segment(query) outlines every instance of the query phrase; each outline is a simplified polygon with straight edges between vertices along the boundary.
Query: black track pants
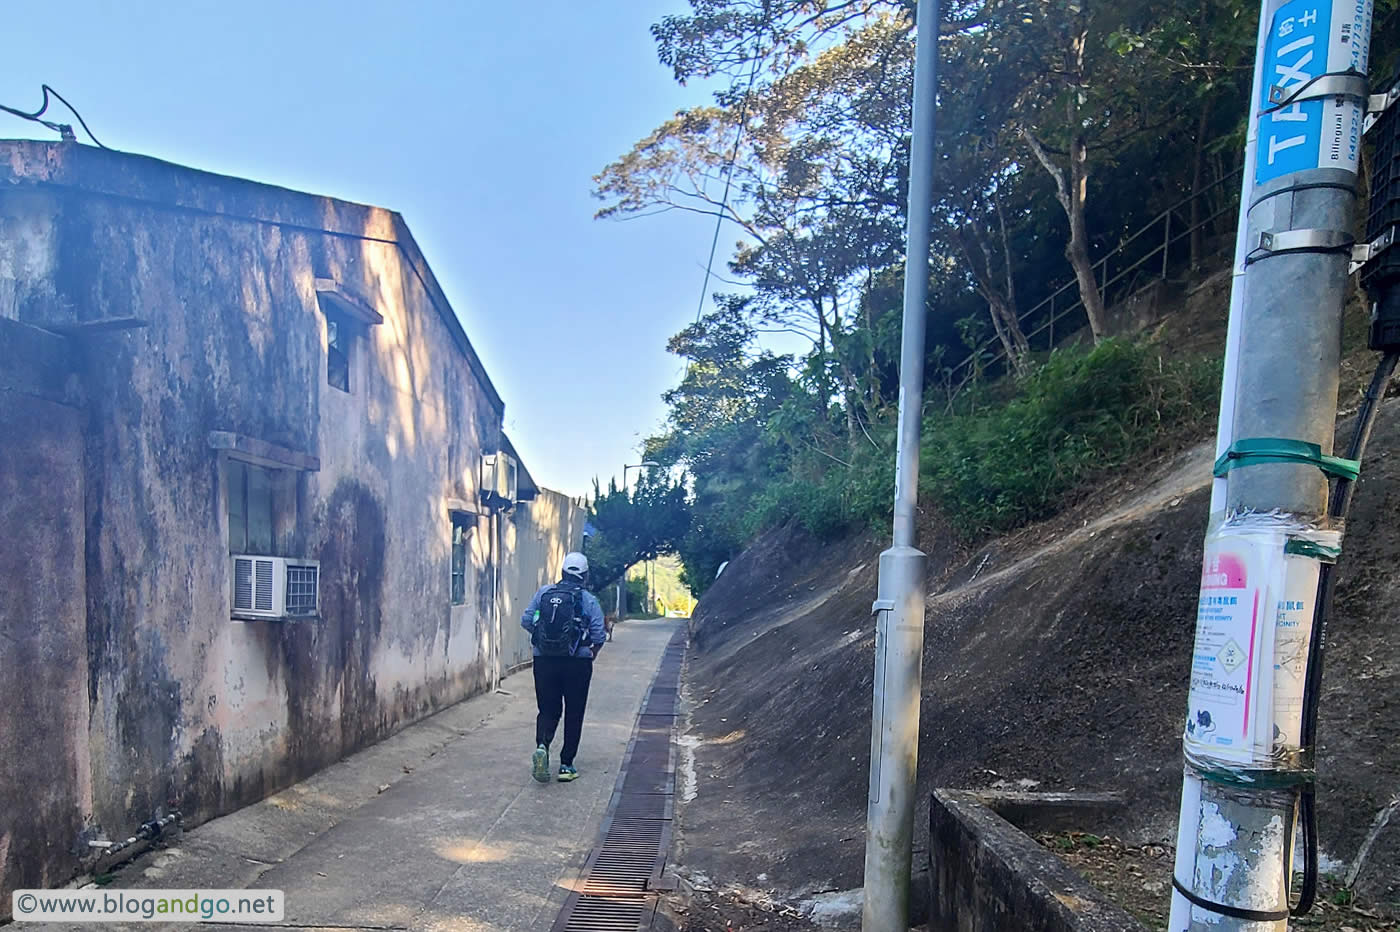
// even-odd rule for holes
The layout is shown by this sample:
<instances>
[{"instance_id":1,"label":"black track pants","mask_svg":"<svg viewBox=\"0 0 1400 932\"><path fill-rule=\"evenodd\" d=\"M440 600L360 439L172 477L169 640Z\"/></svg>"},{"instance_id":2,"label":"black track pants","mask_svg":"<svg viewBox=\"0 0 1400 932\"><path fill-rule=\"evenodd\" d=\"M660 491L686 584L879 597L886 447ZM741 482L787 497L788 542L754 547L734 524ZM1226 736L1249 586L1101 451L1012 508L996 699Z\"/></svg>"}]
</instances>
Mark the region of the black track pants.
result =
<instances>
[{"instance_id":1,"label":"black track pants","mask_svg":"<svg viewBox=\"0 0 1400 932\"><path fill-rule=\"evenodd\" d=\"M559 762L564 765L572 765L578 749L591 678L593 664L591 659L568 657L535 657L533 667L538 708L536 744L550 746L562 715L564 722L564 739Z\"/></svg>"}]
</instances>

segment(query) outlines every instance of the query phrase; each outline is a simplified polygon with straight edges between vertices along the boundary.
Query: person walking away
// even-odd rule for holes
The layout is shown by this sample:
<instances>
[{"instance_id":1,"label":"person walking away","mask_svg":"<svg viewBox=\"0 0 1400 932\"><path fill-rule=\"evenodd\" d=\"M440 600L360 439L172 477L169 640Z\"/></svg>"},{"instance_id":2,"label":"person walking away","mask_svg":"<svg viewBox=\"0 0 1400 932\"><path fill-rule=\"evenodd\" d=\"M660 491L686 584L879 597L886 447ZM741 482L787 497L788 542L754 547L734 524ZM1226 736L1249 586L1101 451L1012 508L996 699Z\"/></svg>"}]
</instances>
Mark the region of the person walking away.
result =
<instances>
[{"instance_id":1,"label":"person walking away","mask_svg":"<svg viewBox=\"0 0 1400 932\"><path fill-rule=\"evenodd\" d=\"M532 756L531 774L537 782L549 782L549 751L562 715L564 726L558 781L571 782L579 777L575 764L595 658L606 640L603 611L596 597L585 589L589 565L584 555L574 551L565 556L561 581L541 588L532 598L521 619L522 627L531 634L534 678L538 710L535 741L537 746Z\"/></svg>"}]
</instances>

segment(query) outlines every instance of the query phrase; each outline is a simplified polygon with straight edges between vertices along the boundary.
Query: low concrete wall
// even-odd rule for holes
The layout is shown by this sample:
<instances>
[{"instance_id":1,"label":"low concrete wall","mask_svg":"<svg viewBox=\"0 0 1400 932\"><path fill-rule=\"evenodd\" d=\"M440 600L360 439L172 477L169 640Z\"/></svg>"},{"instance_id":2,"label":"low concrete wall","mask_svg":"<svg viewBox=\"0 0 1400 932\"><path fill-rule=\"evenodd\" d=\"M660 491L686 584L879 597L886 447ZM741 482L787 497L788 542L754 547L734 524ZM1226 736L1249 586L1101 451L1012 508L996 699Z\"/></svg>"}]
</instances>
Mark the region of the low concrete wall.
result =
<instances>
[{"instance_id":1,"label":"low concrete wall","mask_svg":"<svg viewBox=\"0 0 1400 932\"><path fill-rule=\"evenodd\" d=\"M976 792L936 789L931 799L929 853L929 932L1004 932L1021 929L1043 932L1145 932L1145 927L1109 900L1065 863L989 808Z\"/></svg>"}]
</instances>

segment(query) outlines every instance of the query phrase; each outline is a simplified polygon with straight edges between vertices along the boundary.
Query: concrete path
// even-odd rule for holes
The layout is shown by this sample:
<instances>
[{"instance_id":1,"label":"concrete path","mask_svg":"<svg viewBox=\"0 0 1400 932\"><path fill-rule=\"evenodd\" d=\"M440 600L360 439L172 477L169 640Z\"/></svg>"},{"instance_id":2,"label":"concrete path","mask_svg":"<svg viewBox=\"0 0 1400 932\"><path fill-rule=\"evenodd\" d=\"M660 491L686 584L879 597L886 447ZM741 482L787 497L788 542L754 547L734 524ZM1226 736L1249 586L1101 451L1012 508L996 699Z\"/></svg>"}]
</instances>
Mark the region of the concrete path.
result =
<instances>
[{"instance_id":1,"label":"concrete path","mask_svg":"<svg viewBox=\"0 0 1400 932\"><path fill-rule=\"evenodd\" d=\"M262 802L187 832L170 849L149 853L122 870L109 888L272 888L286 891L285 927L318 930L409 930L413 932L474 932L549 929L587 853L593 848L641 702L678 620L622 624L596 663L578 765L583 777L572 784L536 784L529 775L535 705L530 671L503 680L502 691L461 703ZM163 928L247 929L258 927L178 924ZM162 925L132 924L118 927L147 932ZM72 932L89 932L93 925L73 925Z\"/></svg>"}]
</instances>

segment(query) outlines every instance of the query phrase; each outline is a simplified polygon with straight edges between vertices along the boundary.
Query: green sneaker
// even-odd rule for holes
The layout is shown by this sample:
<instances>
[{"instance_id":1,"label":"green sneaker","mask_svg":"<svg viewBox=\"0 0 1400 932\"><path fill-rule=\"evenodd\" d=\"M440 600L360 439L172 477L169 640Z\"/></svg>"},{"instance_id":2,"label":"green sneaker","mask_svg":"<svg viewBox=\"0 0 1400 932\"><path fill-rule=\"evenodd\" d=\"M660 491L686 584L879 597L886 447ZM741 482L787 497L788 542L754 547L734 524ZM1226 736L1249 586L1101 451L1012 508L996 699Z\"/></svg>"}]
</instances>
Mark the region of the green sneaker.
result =
<instances>
[{"instance_id":1,"label":"green sneaker","mask_svg":"<svg viewBox=\"0 0 1400 932\"><path fill-rule=\"evenodd\" d=\"M531 771L533 779L544 784L549 781L549 753L546 746L540 744L532 755Z\"/></svg>"},{"instance_id":2,"label":"green sneaker","mask_svg":"<svg viewBox=\"0 0 1400 932\"><path fill-rule=\"evenodd\" d=\"M575 767L568 765L561 765L559 771L557 780L560 782L571 782L579 778L579 773Z\"/></svg>"}]
</instances>

